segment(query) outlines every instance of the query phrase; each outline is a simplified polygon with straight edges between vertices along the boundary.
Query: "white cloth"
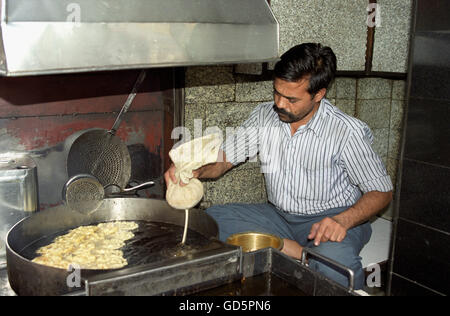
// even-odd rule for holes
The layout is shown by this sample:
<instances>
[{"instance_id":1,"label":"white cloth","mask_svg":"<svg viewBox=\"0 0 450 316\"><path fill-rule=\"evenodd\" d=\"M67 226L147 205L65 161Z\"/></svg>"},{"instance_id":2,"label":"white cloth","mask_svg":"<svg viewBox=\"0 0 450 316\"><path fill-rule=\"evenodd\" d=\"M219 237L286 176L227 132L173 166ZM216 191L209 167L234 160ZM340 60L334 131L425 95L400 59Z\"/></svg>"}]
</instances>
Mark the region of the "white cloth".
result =
<instances>
[{"instance_id":1,"label":"white cloth","mask_svg":"<svg viewBox=\"0 0 450 316\"><path fill-rule=\"evenodd\" d=\"M220 134L210 134L185 143L171 150L169 155L176 168L175 175L178 183L169 182L166 194L166 201L173 207L179 209L188 209L193 207L199 203L204 194L203 184L197 179L193 177L193 171L207 164L216 162L219 150L222 143L222 138ZM179 186L180 180L187 185Z\"/></svg>"}]
</instances>

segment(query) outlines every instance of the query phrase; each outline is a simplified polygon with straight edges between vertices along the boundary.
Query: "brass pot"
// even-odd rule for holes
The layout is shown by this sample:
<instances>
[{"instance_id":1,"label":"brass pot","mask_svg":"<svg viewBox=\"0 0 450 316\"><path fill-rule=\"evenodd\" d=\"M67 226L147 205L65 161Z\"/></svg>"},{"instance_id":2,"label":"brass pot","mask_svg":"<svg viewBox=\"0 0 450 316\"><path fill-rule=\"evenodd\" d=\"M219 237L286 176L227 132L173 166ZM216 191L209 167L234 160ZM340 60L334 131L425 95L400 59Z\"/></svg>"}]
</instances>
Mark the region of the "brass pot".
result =
<instances>
[{"instance_id":1,"label":"brass pot","mask_svg":"<svg viewBox=\"0 0 450 316\"><path fill-rule=\"evenodd\" d=\"M271 247L278 250L282 249L284 244L282 239L279 237L271 234L256 232L244 232L231 235L227 239L227 243L233 245L237 246L241 246L244 252L250 252L265 248Z\"/></svg>"}]
</instances>

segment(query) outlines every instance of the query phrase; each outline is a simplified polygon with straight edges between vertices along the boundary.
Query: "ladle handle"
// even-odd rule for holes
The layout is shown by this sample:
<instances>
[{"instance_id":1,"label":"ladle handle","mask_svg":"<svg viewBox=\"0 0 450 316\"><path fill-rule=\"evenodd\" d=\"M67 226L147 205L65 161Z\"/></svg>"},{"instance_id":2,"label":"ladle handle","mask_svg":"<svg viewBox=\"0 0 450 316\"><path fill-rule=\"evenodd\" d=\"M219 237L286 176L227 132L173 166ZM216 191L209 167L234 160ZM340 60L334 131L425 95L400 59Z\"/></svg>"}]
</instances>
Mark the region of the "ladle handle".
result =
<instances>
[{"instance_id":1,"label":"ladle handle","mask_svg":"<svg viewBox=\"0 0 450 316\"><path fill-rule=\"evenodd\" d=\"M137 190L149 187L155 184L153 181L149 181L133 187L127 189L123 189L123 192L128 192Z\"/></svg>"},{"instance_id":2,"label":"ladle handle","mask_svg":"<svg viewBox=\"0 0 450 316\"><path fill-rule=\"evenodd\" d=\"M119 191L114 192L110 192L106 195L109 197L113 197L121 194L128 193L142 189L146 189L146 188L150 187L156 183L153 181L149 181L147 182L146 182L130 188L124 189L115 184L110 184L108 185L104 188L106 192L108 189L108 188L112 187L117 188L115 189Z\"/></svg>"},{"instance_id":3,"label":"ladle handle","mask_svg":"<svg viewBox=\"0 0 450 316\"><path fill-rule=\"evenodd\" d=\"M116 119L116 120L113 126L109 132L114 136L116 132L120 125L122 121L123 115L124 114L128 111L135 97L140 86L144 80L146 76L146 71L142 70L139 75L135 83L131 93L129 95L125 103Z\"/></svg>"}]
</instances>

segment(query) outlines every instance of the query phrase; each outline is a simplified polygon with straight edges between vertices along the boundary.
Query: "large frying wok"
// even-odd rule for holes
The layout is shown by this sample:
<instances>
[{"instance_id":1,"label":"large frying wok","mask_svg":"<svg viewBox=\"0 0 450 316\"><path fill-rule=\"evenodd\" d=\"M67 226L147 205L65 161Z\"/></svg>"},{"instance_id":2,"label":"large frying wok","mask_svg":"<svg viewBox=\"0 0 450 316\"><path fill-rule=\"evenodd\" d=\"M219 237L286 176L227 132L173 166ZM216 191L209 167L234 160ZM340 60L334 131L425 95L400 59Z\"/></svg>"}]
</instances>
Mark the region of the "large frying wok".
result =
<instances>
[{"instance_id":1,"label":"large frying wok","mask_svg":"<svg viewBox=\"0 0 450 316\"><path fill-rule=\"evenodd\" d=\"M103 222L118 220L126 220L167 223L180 226L184 226L184 213L169 206L166 201L161 200L138 198L113 198L105 199L99 209L88 216L71 210L63 205L37 213L19 222L7 233L7 262L8 276L11 287L18 295L58 295L70 292L75 289L67 287L67 278L73 271L50 267L35 263L24 255L24 250L32 244L41 239L54 234L81 226L97 224ZM218 237L218 228L216 222L203 211L196 209L191 210L189 228L208 239L214 239ZM82 270L81 277L85 278L104 273L106 270Z\"/></svg>"}]
</instances>

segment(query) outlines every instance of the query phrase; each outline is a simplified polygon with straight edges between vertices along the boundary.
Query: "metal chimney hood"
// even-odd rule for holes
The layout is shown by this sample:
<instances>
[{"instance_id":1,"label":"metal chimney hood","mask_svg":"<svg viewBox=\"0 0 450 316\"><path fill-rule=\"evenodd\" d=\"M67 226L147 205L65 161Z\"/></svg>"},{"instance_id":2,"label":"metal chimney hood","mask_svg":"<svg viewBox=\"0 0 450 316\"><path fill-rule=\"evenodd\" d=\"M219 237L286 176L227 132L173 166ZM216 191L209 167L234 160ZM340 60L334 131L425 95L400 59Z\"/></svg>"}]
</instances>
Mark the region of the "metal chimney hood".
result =
<instances>
[{"instance_id":1,"label":"metal chimney hood","mask_svg":"<svg viewBox=\"0 0 450 316\"><path fill-rule=\"evenodd\" d=\"M124 69L253 62L271 61L278 58L279 26L266 0L0 0L0 76L22 76Z\"/></svg>"}]
</instances>

